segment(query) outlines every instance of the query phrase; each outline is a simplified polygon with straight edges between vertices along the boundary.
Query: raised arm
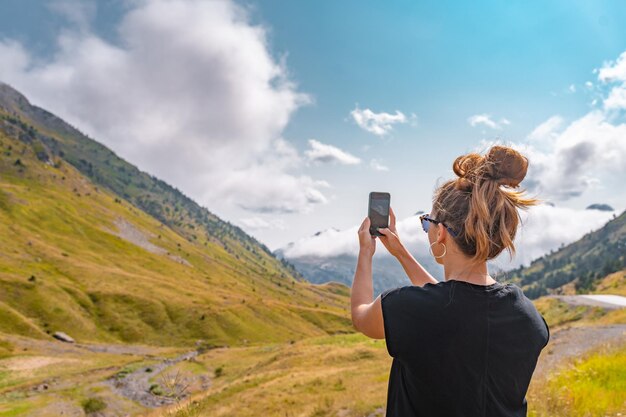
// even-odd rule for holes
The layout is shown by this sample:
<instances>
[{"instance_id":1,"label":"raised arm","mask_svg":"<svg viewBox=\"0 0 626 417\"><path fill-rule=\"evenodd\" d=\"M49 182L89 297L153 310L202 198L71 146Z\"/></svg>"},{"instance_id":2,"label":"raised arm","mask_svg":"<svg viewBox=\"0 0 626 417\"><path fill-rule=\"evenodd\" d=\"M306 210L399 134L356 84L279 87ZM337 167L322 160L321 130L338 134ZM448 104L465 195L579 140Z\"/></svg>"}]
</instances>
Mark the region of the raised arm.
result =
<instances>
[{"instance_id":1,"label":"raised arm","mask_svg":"<svg viewBox=\"0 0 626 417\"><path fill-rule=\"evenodd\" d=\"M376 239L370 235L369 229L370 225L370 221L367 217L363 222L358 232L359 236L360 248L356 269L351 291L351 314L354 327L359 331L369 337L376 339L382 339L385 337L380 295L373 301L372 260L376 245Z\"/></svg>"},{"instance_id":2,"label":"raised arm","mask_svg":"<svg viewBox=\"0 0 626 417\"><path fill-rule=\"evenodd\" d=\"M390 253L399 261L413 285L422 286L428 283L436 284L438 281L424 269L403 245L398 235L396 227L396 218L392 208L390 208L390 223L389 228L379 229L379 232L385 236L380 236L380 240Z\"/></svg>"},{"instance_id":3,"label":"raised arm","mask_svg":"<svg viewBox=\"0 0 626 417\"><path fill-rule=\"evenodd\" d=\"M425 270L417 260L404 248L402 252L396 257L399 261L413 285L422 286L429 282L435 284L438 282L429 272Z\"/></svg>"}]
</instances>

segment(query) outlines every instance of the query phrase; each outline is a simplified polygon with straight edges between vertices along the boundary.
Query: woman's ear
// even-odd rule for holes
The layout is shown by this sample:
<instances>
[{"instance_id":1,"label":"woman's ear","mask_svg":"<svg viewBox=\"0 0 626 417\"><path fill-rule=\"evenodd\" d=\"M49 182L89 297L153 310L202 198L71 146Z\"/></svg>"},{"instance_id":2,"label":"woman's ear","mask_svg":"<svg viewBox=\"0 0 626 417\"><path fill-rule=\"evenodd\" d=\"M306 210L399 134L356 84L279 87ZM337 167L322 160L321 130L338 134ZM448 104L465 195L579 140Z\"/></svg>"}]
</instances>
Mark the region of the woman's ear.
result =
<instances>
[{"instance_id":1,"label":"woman's ear","mask_svg":"<svg viewBox=\"0 0 626 417\"><path fill-rule=\"evenodd\" d=\"M445 241L446 231L444 226L440 223L438 224L437 225L437 242L440 243L444 241Z\"/></svg>"}]
</instances>

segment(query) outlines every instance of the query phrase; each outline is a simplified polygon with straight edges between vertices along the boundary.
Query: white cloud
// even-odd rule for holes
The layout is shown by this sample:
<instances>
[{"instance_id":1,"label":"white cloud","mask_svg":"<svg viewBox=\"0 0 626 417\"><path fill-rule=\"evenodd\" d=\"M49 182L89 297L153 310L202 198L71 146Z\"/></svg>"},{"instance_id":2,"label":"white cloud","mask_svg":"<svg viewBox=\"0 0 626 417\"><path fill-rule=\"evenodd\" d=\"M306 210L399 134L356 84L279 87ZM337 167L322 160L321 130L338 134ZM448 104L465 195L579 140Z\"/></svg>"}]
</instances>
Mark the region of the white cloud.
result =
<instances>
[{"instance_id":1,"label":"white cloud","mask_svg":"<svg viewBox=\"0 0 626 417\"><path fill-rule=\"evenodd\" d=\"M610 92L608 96L604 101L604 108L608 110L621 109L626 109L626 82L618 86L613 87Z\"/></svg>"},{"instance_id":2,"label":"white cloud","mask_svg":"<svg viewBox=\"0 0 626 417\"><path fill-rule=\"evenodd\" d=\"M75 11L68 6L69 2L57 2L55 8L75 23L74 28L61 31L57 40L58 49L48 61L32 56L20 43L10 39L0 40L0 79L22 91L32 102L57 114L143 169L173 184L200 202L229 201L251 210L268 211L308 211L316 204L324 203L326 199L321 191L327 184L296 173L300 167L297 152L281 139L281 134L294 111L312 99L300 91L290 78L283 59L276 59L271 55L265 27L251 24L247 10L228 0L145 0L132 3L118 26L119 44L113 44L101 38L88 27L89 9Z\"/></svg>"},{"instance_id":3,"label":"white cloud","mask_svg":"<svg viewBox=\"0 0 626 417\"><path fill-rule=\"evenodd\" d=\"M569 88L568 86L568 91L572 93L575 93L576 91L576 86L574 84L570 84Z\"/></svg>"},{"instance_id":4,"label":"white cloud","mask_svg":"<svg viewBox=\"0 0 626 417\"><path fill-rule=\"evenodd\" d=\"M527 265L533 260L559 248L562 243L566 245L578 240L587 233L601 227L609 221L616 212L581 210L552 206L548 204L541 204L519 212L521 221L514 243L516 247L516 254L511 262L508 251L502 252L497 258L489 262L502 269L510 270L523 264ZM357 256L359 251L357 231L358 225L344 230L329 229L310 237L303 238L283 248L286 259L306 256L330 257L347 254ZM414 215L398 221L397 225L398 233L404 245L417 257L428 256L428 239L421 226L418 216ZM376 256L390 256L381 242L377 242Z\"/></svg>"},{"instance_id":5,"label":"white cloud","mask_svg":"<svg viewBox=\"0 0 626 417\"><path fill-rule=\"evenodd\" d=\"M261 155L261 159L244 167L230 170L215 183L210 173L206 178L206 182L212 185L206 197L207 201L214 201L213 193L222 196L229 204L238 206L244 209L260 213L309 213L314 205L327 203L328 199L320 190L331 186L326 181L314 179L308 176L292 176L288 172L302 164L302 159L291 145L283 139L278 139L272 142L270 151Z\"/></svg>"},{"instance_id":6,"label":"white cloud","mask_svg":"<svg viewBox=\"0 0 626 417\"><path fill-rule=\"evenodd\" d=\"M604 63L602 67L597 71L598 75L598 79L603 82L616 81L626 81L626 51L623 51L616 61L609 61Z\"/></svg>"},{"instance_id":7,"label":"white cloud","mask_svg":"<svg viewBox=\"0 0 626 417\"><path fill-rule=\"evenodd\" d=\"M597 71L599 80L604 83L615 83L610 90L607 98L603 100L604 110L613 110L626 109L626 51L620 55L616 61L605 62L602 68Z\"/></svg>"},{"instance_id":8,"label":"white cloud","mask_svg":"<svg viewBox=\"0 0 626 417\"><path fill-rule=\"evenodd\" d=\"M328 257L346 254L351 255L358 255L359 249L358 236L357 232L359 226L357 225L348 229L340 230L332 228L319 232L312 236L299 239L298 241L294 242L283 248L285 257L290 258L305 256L315 256ZM403 243L411 249L417 250L424 245L428 246L427 241L427 236L423 231L417 215L397 221L397 229ZM382 244L383 243L377 242L377 250L376 252L378 256L390 256Z\"/></svg>"},{"instance_id":9,"label":"white cloud","mask_svg":"<svg viewBox=\"0 0 626 417\"><path fill-rule=\"evenodd\" d=\"M538 126L528 135L527 139L533 141L544 141L546 140L551 141L555 139L558 135L558 133L564 122L564 119L560 116L556 115L551 117L547 120Z\"/></svg>"},{"instance_id":10,"label":"white cloud","mask_svg":"<svg viewBox=\"0 0 626 417\"><path fill-rule=\"evenodd\" d=\"M88 31L95 16L97 11L96 4L93 0L53 0L48 5L48 9L65 17L70 23L75 25L78 30L83 31Z\"/></svg>"},{"instance_id":11,"label":"white cloud","mask_svg":"<svg viewBox=\"0 0 626 417\"><path fill-rule=\"evenodd\" d=\"M359 158L331 145L322 143L314 139L310 139L308 142L310 147L305 153L309 160L314 162L329 163L338 163L346 165L353 165L358 164L362 161Z\"/></svg>"},{"instance_id":12,"label":"white cloud","mask_svg":"<svg viewBox=\"0 0 626 417\"><path fill-rule=\"evenodd\" d=\"M328 257L346 254L358 254L359 246L357 237L358 225L349 229L344 230L328 229L309 237L302 238L284 248L284 256L287 258L292 258L304 256L315 256Z\"/></svg>"},{"instance_id":13,"label":"white cloud","mask_svg":"<svg viewBox=\"0 0 626 417\"><path fill-rule=\"evenodd\" d=\"M546 151L529 150L533 167L529 167L529 179L536 185L535 190L556 200L564 200L581 195L590 188L597 186L600 177L610 175L622 175L626 169L626 143L623 139L626 135L626 124L615 124L607 119L607 115L598 110L594 110L569 124L554 140L553 145Z\"/></svg>"},{"instance_id":14,"label":"white cloud","mask_svg":"<svg viewBox=\"0 0 626 417\"><path fill-rule=\"evenodd\" d=\"M496 130L502 129L503 125L509 125L510 121L503 117L499 122L494 121L491 115L487 114L478 114L476 115L470 116L467 120L470 125L474 127L481 125L488 127L492 129L498 129Z\"/></svg>"},{"instance_id":15,"label":"white cloud","mask_svg":"<svg viewBox=\"0 0 626 417\"><path fill-rule=\"evenodd\" d=\"M626 135L626 124L612 123L605 113L599 110L594 110L574 121L559 132L551 131L545 126L550 120L537 127L534 131L548 133L544 140L529 140L524 143L506 143L505 145L513 147L529 158L528 173L521 186L541 198L556 201L565 201L582 195L587 192L602 185L602 178L623 176L626 171L626 143L623 139ZM486 149L501 141L482 141L480 149Z\"/></svg>"},{"instance_id":16,"label":"white cloud","mask_svg":"<svg viewBox=\"0 0 626 417\"><path fill-rule=\"evenodd\" d=\"M406 123L408 119L402 112L398 111L393 114L383 112L379 113L375 113L369 109L361 109L357 107L350 113L357 125L363 129L378 136L383 136L391 132L393 128L393 124L402 123ZM412 120L416 120L414 116Z\"/></svg>"},{"instance_id":17,"label":"white cloud","mask_svg":"<svg viewBox=\"0 0 626 417\"><path fill-rule=\"evenodd\" d=\"M267 229L273 228L272 229L284 230L286 226L282 219L275 218L267 220L257 216L253 217L239 219L239 223L243 226L244 229L252 230Z\"/></svg>"},{"instance_id":18,"label":"white cloud","mask_svg":"<svg viewBox=\"0 0 626 417\"><path fill-rule=\"evenodd\" d=\"M389 168L386 166L382 164L376 159L372 159L370 162L370 167L376 171L389 171Z\"/></svg>"}]
</instances>

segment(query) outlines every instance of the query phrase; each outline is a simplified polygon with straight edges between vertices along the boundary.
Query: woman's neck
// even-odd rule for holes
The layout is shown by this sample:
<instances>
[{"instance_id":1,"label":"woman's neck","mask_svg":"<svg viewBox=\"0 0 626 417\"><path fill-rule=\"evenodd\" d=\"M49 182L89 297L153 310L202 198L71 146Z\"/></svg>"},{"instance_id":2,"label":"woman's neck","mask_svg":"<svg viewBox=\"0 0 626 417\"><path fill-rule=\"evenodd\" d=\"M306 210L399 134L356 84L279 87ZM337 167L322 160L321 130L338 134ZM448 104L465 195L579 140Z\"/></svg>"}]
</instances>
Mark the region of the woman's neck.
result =
<instances>
[{"instance_id":1,"label":"woman's neck","mask_svg":"<svg viewBox=\"0 0 626 417\"><path fill-rule=\"evenodd\" d=\"M481 285L489 285L497 282L489 275L486 263L482 263L473 267L469 267L465 264L460 263L456 265L444 265L444 273L445 281L454 280L464 281Z\"/></svg>"}]
</instances>

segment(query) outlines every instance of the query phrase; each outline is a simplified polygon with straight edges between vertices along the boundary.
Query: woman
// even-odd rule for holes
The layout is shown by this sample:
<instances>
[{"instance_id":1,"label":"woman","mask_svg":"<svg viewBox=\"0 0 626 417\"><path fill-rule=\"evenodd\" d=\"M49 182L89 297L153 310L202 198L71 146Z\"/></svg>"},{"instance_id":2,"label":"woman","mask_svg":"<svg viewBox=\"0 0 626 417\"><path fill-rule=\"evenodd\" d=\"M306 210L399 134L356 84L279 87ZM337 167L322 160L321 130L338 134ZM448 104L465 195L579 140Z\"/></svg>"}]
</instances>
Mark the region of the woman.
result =
<instances>
[{"instance_id":1,"label":"woman","mask_svg":"<svg viewBox=\"0 0 626 417\"><path fill-rule=\"evenodd\" d=\"M395 227L395 214L390 210L390 228L378 229L383 235L380 239L389 252L399 260L413 285L385 291L373 301L372 258L376 248L376 238L369 234L369 218L364 220L359 230L360 251L351 294L352 321L356 329L372 338L385 339L387 350L393 358L389 380L386 416L447 416L527 416L526 393L541 350L547 345L550 333L545 320L517 285L499 283L489 275L486 262L507 249L512 257L516 250L513 243L519 221L518 209L537 204L540 200L524 198L522 191L514 190L526 175L528 160L518 152L508 147L494 145L485 156L473 153L458 157L452 167L458 178L446 182L435 191L432 211L420 217L424 231L428 234L431 254L444 269L445 281L439 283L415 260L402 244Z\"/></svg>"}]
</instances>

